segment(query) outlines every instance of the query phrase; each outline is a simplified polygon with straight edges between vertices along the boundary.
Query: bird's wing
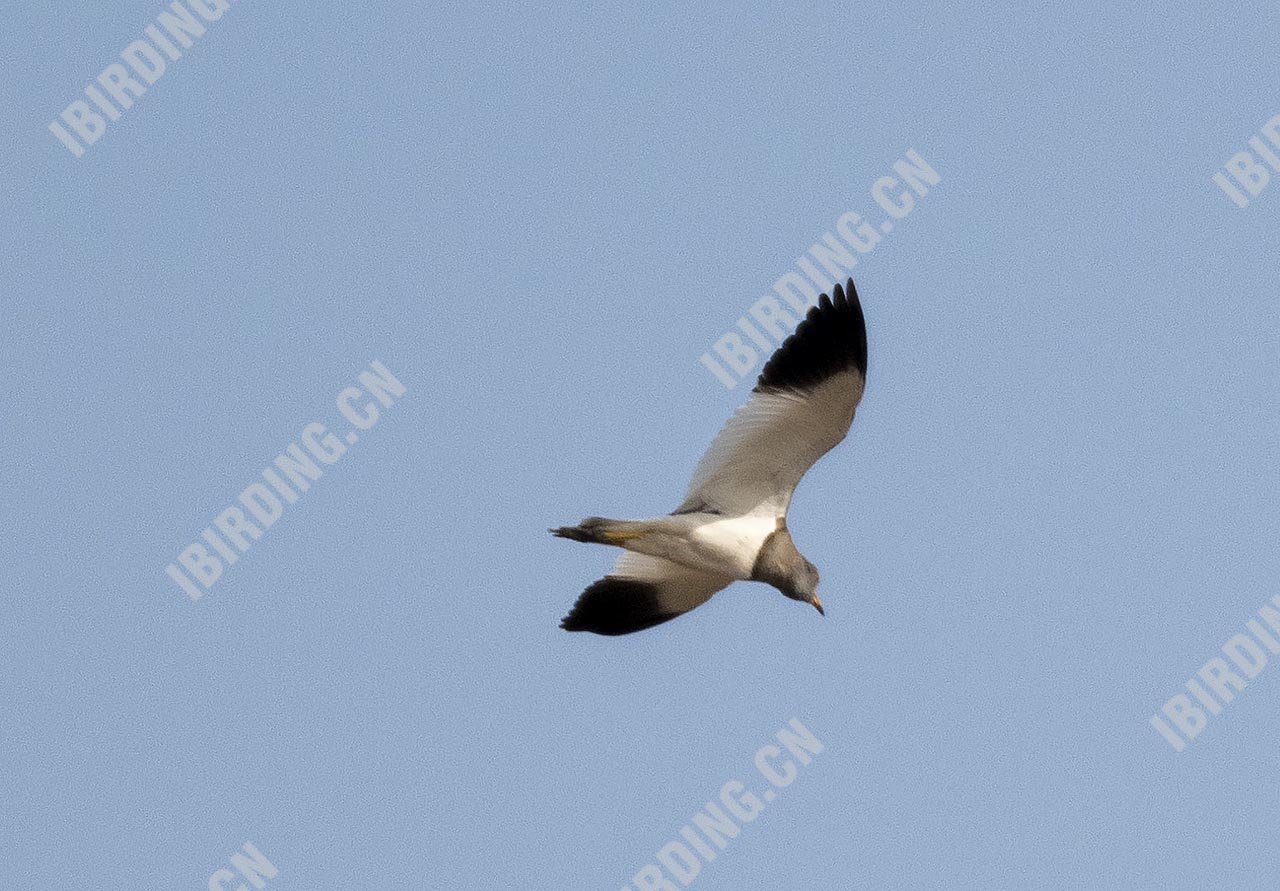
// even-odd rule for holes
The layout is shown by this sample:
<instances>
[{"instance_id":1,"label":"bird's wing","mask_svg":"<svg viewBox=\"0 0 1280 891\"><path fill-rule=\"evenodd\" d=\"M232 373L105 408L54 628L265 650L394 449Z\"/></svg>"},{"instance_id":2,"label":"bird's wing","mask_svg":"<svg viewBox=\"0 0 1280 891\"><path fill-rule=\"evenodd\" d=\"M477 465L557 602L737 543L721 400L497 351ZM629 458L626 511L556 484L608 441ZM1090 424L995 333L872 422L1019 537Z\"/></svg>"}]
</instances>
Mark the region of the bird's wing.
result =
<instances>
[{"instance_id":1,"label":"bird's wing","mask_svg":"<svg viewBox=\"0 0 1280 891\"><path fill-rule=\"evenodd\" d=\"M571 631L586 631L613 636L636 632L670 620L703 604L733 580L728 577L702 572L665 559L626 551L607 576L591 585L580 595L569 614L562 620L561 628Z\"/></svg>"},{"instance_id":2,"label":"bird's wing","mask_svg":"<svg viewBox=\"0 0 1280 891\"><path fill-rule=\"evenodd\" d=\"M837 285L830 300L825 294L766 364L749 400L731 417L698 464L684 501L675 513L706 511L733 516L750 514L785 517L794 489L808 469L846 436L863 393L867 366L867 342L864 316L851 279L844 288Z\"/></svg>"}]
</instances>

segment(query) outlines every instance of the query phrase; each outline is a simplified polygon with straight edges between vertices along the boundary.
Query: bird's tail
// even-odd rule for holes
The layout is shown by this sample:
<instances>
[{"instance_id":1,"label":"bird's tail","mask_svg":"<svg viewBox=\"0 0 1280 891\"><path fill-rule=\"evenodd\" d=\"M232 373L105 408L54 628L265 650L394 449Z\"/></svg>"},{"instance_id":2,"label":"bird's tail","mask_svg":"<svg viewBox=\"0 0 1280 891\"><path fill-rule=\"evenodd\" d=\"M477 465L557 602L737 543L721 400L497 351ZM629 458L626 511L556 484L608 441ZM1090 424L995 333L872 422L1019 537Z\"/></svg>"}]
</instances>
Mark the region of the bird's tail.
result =
<instances>
[{"instance_id":1,"label":"bird's tail","mask_svg":"<svg viewBox=\"0 0 1280 891\"><path fill-rule=\"evenodd\" d=\"M628 541L645 535L648 531L648 524L643 521L616 520L597 517L588 517L575 526L568 526L550 529L552 535L581 542L623 546Z\"/></svg>"}]
</instances>

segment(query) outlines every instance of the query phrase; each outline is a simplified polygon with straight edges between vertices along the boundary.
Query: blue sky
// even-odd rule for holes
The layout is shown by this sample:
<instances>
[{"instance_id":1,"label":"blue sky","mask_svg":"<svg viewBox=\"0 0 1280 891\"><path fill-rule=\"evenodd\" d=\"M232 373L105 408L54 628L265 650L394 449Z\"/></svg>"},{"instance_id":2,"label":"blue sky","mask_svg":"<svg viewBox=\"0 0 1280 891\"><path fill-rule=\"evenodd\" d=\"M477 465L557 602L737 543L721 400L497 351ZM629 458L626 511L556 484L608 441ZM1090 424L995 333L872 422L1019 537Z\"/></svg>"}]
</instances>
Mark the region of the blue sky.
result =
<instances>
[{"instance_id":1,"label":"blue sky","mask_svg":"<svg viewBox=\"0 0 1280 891\"><path fill-rule=\"evenodd\" d=\"M696 889L1247 888L1275 884L1270 858L1280 809L1267 773L1280 739L1280 669L1270 665L1179 754L1147 722L1280 588L1277 498L1280 184L1238 209L1210 179L1279 110L1275 5L1252 3L1222 11L1137 5L765 4L439 8L395 1L357 9L242 2L233 6L78 160L46 128L161 11L161 3L130 2L19 4L0 40L13 75L4 81L0 362L7 386L0 632L0 867L15 887L200 888L249 839L280 871L267 888L622 888L728 780L756 778L753 755L796 717L825 748L694 882ZM854 271L871 332L869 386L851 436L801 484L788 525L822 573L826 618L759 585L739 584L685 618L628 639L566 634L556 624L582 588L611 566L612 553L552 539L545 529L589 515L647 516L674 508L698 455L748 389L726 390L697 361L845 210L879 218L870 187L912 148L943 178ZM311 421L344 429L334 398L378 359L407 390L197 603L163 571Z\"/></svg>"}]
</instances>

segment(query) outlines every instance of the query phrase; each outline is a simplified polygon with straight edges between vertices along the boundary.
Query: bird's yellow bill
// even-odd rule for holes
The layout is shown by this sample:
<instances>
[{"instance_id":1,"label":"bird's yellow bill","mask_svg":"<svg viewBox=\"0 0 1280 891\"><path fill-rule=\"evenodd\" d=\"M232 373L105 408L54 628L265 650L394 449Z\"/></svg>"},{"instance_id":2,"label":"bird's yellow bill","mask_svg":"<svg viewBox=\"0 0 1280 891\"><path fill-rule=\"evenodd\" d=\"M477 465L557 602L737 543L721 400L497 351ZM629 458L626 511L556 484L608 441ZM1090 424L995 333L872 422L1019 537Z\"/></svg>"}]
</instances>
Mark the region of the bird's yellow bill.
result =
<instances>
[{"instance_id":1,"label":"bird's yellow bill","mask_svg":"<svg viewBox=\"0 0 1280 891\"><path fill-rule=\"evenodd\" d=\"M820 599L815 595L814 595L810 601L820 614L825 616L825 611L822 603Z\"/></svg>"}]
</instances>

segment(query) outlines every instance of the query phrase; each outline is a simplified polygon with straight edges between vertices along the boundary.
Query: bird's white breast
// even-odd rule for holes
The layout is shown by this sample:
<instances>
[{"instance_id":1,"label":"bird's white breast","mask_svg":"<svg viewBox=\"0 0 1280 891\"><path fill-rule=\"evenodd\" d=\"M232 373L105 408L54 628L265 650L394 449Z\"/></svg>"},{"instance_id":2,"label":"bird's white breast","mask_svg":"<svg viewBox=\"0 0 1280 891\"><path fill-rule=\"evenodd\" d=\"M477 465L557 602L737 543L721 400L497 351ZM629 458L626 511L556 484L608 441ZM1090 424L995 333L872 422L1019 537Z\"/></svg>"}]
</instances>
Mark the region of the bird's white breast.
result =
<instances>
[{"instance_id":1,"label":"bird's white breast","mask_svg":"<svg viewBox=\"0 0 1280 891\"><path fill-rule=\"evenodd\" d=\"M711 515L693 515L701 521L690 531L689 545L704 563L716 565L726 574L739 579L750 579L756 558L765 541L777 528L777 521L774 517L760 516L722 517Z\"/></svg>"},{"instance_id":2,"label":"bird's white breast","mask_svg":"<svg viewBox=\"0 0 1280 891\"><path fill-rule=\"evenodd\" d=\"M769 516L752 516L728 517L705 513L671 515L636 523L644 529L642 533L627 540L622 546L629 550L673 561L694 569L729 580L750 579L756 558L765 541L778 527L777 519Z\"/></svg>"}]
</instances>

